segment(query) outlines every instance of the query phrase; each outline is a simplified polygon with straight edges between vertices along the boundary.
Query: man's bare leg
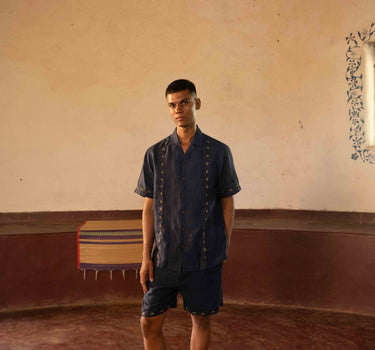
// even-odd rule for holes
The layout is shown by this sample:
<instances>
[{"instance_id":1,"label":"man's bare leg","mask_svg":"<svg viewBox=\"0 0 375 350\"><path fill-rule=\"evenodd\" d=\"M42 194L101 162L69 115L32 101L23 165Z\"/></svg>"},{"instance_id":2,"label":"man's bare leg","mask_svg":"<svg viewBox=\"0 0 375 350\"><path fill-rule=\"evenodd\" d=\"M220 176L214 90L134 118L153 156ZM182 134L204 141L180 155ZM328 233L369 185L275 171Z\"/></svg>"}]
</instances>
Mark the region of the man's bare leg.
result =
<instances>
[{"instance_id":1,"label":"man's bare leg","mask_svg":"<svg viewBox=\"0 0 375 350\"><path fill-rule=\"evenodd\" d=\"M141 326L143 337L144 342L145 350L165 350L166 348L165 342L162 330L165 319L167 314L166 312L160 315L152 317L141 317Z\"/></svg>"},{"instance_id":2,"label":"man's bare leg","mask_svg":"<svg viewBox=\"0 0 375 350\"><path fill-rule=\"evenodd\" d=\"M191 315L192 323L192 330L190 348L192 350L207 350L209 346L211 329L210 326L210 316L197 316Z\"/></svg>"}]
</instances>

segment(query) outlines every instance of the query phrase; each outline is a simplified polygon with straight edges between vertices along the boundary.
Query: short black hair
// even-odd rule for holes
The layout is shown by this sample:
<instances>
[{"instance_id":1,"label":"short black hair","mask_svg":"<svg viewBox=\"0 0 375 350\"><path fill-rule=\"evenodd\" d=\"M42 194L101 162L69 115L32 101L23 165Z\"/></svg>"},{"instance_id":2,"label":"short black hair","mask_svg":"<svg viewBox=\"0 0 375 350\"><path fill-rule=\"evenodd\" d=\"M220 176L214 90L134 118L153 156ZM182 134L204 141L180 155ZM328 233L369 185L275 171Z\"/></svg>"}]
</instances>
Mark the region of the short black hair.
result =
<instances>
[{"instance_id":1,"label":"short black hair","mask_svg":"<svg viewBox=\"0 0 375 350\"><path fill-rule=\"evenodd\" d=\"M166 90L165 95L166 98L168 94L177 92L185 90L188 90L196 95L196 89L195 85L191 81L184 79L178 79L169 84L169 85Z\"/></svg>"}]
</instances>

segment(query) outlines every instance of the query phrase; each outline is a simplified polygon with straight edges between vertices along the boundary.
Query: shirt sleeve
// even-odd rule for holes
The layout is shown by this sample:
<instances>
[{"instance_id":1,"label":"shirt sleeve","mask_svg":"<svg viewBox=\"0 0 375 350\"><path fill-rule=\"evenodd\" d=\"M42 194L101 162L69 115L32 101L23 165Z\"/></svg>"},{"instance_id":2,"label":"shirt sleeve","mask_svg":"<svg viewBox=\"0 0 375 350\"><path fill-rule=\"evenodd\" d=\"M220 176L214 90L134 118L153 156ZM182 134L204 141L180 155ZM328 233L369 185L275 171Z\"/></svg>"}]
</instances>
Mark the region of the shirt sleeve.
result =
<instances>
[{"instance_id":1,"label":"shirt sleeve","mask_svg":"<svg viewBox=\"0 0 375 350\"><path fill-rule=\"evenodd\" d=\"M145 155L143 164L140 176L139 177L137 186L134 192L138 194L143 197L153 198L154 170L153 163L153 159L151 150L148 150Z\"/></svg>"},{"instance_id":2,"label":"shirt sleeve","mask_svg":"<svg viewBox=\"0 0 375 350\"><path fill-rule=\"evenodd\" d=\"M232 196L237 193L241 190L236 172L234 165L232 154L229 147L225 145L222 161L221 171L219 175L218 190L218 194L222 197L228 197Z\"/></svg>"}]
</instances>

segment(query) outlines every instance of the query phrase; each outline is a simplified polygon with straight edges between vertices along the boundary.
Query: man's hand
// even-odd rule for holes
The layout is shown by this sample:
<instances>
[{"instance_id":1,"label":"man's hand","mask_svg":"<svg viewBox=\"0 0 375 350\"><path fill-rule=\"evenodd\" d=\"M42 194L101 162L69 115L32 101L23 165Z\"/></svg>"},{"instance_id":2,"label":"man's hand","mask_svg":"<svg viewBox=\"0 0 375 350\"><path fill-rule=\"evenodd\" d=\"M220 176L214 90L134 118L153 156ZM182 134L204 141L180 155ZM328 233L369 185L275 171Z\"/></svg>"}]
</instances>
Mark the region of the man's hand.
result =
<instances>
[{"instance_id":1,"label":"man's hand","mask_svg":"<svg viewBox=\"0 0 375 350\"><path fill-rule=\"evenodd\" d=\"M230 240L227 240L226 254L227 256L226 260L223 261L226 262L228 260L229 256L230 242Z\"/></svg>"},{"instance_id":2,"label":"man's hand","mask_svg":"<svg viewBox=\"0 0 375 350\"><path fill-rule=\"evenodd\" d=\"M146 293L148 289L147 282L149 281L153 282L154 280L154 274L153 261L150 259L143 259L141 268L140 273L140 282L142 286L143 292Z\"/></svg>"}]
</instances>

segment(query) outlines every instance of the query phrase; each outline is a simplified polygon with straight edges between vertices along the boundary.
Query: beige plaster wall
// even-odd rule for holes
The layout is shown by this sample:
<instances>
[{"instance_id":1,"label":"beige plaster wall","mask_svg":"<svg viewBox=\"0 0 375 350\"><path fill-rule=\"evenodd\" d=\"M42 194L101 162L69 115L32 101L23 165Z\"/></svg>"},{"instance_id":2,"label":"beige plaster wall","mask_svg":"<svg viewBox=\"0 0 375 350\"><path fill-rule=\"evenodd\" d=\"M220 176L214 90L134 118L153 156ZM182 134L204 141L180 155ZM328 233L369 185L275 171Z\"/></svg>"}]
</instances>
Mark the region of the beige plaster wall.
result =
<instances>
[{"instance_id":1,"label":"beige plaster wall","mask_svg":"<svg viewBox=\"0 0 375 350\"><path fill-rule=\"evenodd\" d=\"M243 190L236 198L237 208L282 208L351 211L375 211L375 165L352 160L353 149L349 140L349 123L345 75L346 36L350 33L368 27L374 18L375 2L371 0L216 0L204 1L140 0L136 1L22 0L0 0L0 190L0 212L75 210L140 209L143 200L133 193L146 149L173 131L174 126L168 114L163 95L166 85L175 78L186 77L196 83L203 105L198 115L199 125L204 132L230 144Z\"/></svg>"}]
</instances>

